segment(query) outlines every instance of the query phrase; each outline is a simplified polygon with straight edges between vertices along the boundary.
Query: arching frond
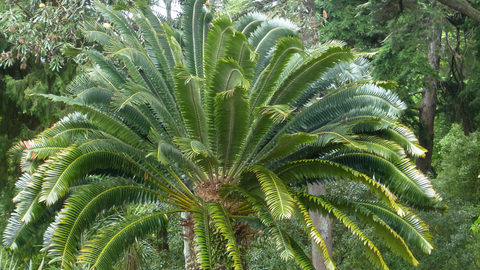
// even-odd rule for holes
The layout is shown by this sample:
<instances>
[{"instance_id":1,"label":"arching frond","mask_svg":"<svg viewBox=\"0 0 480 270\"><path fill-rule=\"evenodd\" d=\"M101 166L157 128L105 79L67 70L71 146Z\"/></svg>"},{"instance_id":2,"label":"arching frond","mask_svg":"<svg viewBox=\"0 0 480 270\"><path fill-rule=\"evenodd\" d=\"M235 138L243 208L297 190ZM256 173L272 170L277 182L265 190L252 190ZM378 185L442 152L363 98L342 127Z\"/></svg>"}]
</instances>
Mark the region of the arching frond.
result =
<instances>
[{"instance_id":1,"label":"arching frond","mask_svg":"<svg viewBox=\"0 0 480 270\"><path fill-rule=\"evenodd\" d=\"M233 265L235 269L243 269L241 261L239 248L236 242L235 233L232 228L230 218L226 210L223 206L218 203L211 202L207 204L208 206L208 210L210 214L212 224L219 230L223 238L227 241L226 245L228 254L233 259Z\"/></svg>"},{"instance_id":2,"label":"arching frond","mask_svg":"<svg viewBox=\"0 0 480 270\"><path fill-rule=\"evenodd\" d=\"M81 251L78 261L96 269L111 269L117 259L127 247L129 247L136 239L140 239L150 234L167 226L168 220L165 213L155 213L153 214L143 215L124 221L101 230L101 231L85 244L84 248Z\"/></svg>"},{"instance_id":3,"label":"arching frond","mask_svg":"<svg viewBox=\"0 0 480 270\"><path fill-rule=\"evenodd\" d=\"M209 210L210 208L205 205L201 207L201 212L193 212L193 219L195 223L194 230L196 235L195 239L196 249L198 251L197 258L199 263L202 268L207 270L212 268L212 247L210 229L211 229L210 222L210 215Z\"/></svg>"},{"instance_id":4,"label":"arching frond","mask_svg":"<svg viewBox=\"0 0 480 270\"><path fill-rule=\"evenodd\" d=\"M382 269L388 270L389 269L384 260L378 249L375 245L355 223L347 216L341 211L337 208L322 199L322 198L309 195L310 194L299 194L297 197L302 204L306 206L307 210L320 212L323 215L328 215L337 219L345 225L359 240L363 242L365 251L369 259L373 264Z\"/></svg>"},{"instance_id":5,"label":"arching frond","mask_svg":"<svg viewBox=\"0 0 480 270\"><path fill-rule=\"evenodd\" d=\"M245 15L238 21L237 21L235 25L235 29L243 33L245 36L250 37L251 33L253 33L268 17L264 14L256 12L252 12Z\"/></svg>"},{"instance_id":6,"label":"arching frond","mask_svg":"<svg viewBox=\"0 0 480 270\"><path fill-rule=\"evenodd\" d=\"M52 232L52 237L48 239L50 243L45 248L53 258L51 262L60 261L62 269L71 269L76 260L78 254L77 249L80 239L81 233L93 223L96 216L103 211L115 206L132 203L152 203L160 199L163 194L135 185L128 181L114 180L112 181L96 183L89 185L83 187L65 202L65 206L58 215L57 221L53 223Z\"/></svg>"},{"instance_id":7,"label":"arching frond","mask_svg":"<svg viewBox=\"0 0 480 270\"><path fill-rule=\"evenodd\" d=\"M215 101L215 126L218 149L218 156L223 168L223 177L225 177L229 169L233 164L238 153L239 152L249 127L248 115L249 105L246 96L246 90L242 87L235 87L234 89L217 94Z\"/></svg>"},{"instance_id":8,"label":"arching frond","mask_svg":"<svg viewBox=\"0 0 480 270\"><path fill-rule=\"evenodd\" d=\"M265 200L268 206L270 211L275 218L280 220L285 218L289 218L292 216L294 207L294 201L290 194L285 185L280 178L271 171L258 165L251 168L251 169L255 174L260 183L261 188L265 196Z\"/></svg>"},{"instance_id":9,"label":"arching frond","mask_svg":"<svg viewBox=\"0 0 480 270\"><path fill-rule=\"evenodd\" d=\"M207 34L208 25L212 18L210 11L204 4L206 0L187 1L183 7L183 20L182 25L184 30L183 37L185 44L185 51L188 71L194 76L202 78L204 77L204 68L203 66L205 46L205 41Z\"/></svg>"},{"instance_id":10,"label":"arching frond","mask_svg":"<svg viewBox=\"0 0 480 270\"><path fill-rule=\"evenodd\" d=\"M268 66L261 72L252 88L250 102L252 105L251 112L259 106L264 105L264 102L268 100L275 86L277 81L288 62L294 54L303 52L303 43L296 38L284 38L277 43L271 59Z\"/></svg>"}]
</instances>

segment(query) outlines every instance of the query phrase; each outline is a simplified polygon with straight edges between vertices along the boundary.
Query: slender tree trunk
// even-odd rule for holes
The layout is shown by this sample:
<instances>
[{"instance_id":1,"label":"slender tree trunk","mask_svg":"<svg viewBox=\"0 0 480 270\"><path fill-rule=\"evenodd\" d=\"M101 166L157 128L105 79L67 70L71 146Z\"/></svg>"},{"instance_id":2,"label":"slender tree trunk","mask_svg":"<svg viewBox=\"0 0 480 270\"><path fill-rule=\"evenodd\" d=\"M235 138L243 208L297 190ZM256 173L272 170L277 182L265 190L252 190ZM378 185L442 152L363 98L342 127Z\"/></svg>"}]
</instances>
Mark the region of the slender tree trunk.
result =
<instances>
[{"instance_id":1,"label":"slender tree trunk","mask_svg":"<svg viewBox=\"0 0 480 270\"><path fill-rule=\"evenodd\" d=\"M166 9L167 22L170 22L172 19L171 15L171 11L172 1L174 0L164 0L165 5Z\"/></svg>"},{"instance_id":2,"label":"slender tree trunk","mask_svg":"<svg viewBox=\"0 0 480 270\"><path fill-rule=\"evenodd\" d=\"M436 111L437 92L439 83L438 79L434 76L426 75L426 81L425 90L423 93L419 113L420 127L421 129L419 139L421 145L428 151L424 158L417 158L417 167L424 173L431 172L432 166L431 168L433 150L434 134L434 122ZM430 42L428 48L428 59L429 63L435 70L438 74L440 59L439 49L441 45L441 40L442 30L439 25L431 28L430 33Z\"/></svg>"},{"instance_id":3,"label":"slender tree trunk","mask_svg":"<svg viewBox=\"0 0 480 270\"><path fill-rule=\"evenodd\" d=\"M310 211L309 213L315 226L319 232L325 243L328 251L331 255L332 246L333 242L333 233L332 220L326 216L321 216L318 212L314 212ZM313 264L316 270L327 270L326 266L324 262L323 253L321 249L317 246L312 239L312 258ZM312 185L308 185L309 194L314 195L326 195L326 189L325 184L314 184Z\"/></svg>"}]
</instances>

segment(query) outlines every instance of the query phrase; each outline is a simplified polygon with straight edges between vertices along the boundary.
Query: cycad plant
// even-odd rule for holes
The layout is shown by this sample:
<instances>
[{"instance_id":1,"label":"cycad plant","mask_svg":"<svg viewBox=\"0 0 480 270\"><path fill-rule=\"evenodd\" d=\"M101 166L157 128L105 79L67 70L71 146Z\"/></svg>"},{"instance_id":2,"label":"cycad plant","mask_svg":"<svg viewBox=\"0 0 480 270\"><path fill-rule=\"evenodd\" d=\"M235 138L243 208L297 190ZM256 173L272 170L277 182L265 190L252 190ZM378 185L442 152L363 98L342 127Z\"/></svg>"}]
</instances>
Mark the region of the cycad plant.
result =
<instances>
[{"instance_id":1,"label":"cycad plant","mask_svg":"<svg viewBox=\"0 0 480 270\"><path fill-rule=\"evenodd\" d=\"M128 247L137 240L165 228L172 214L182 212L188 269L213 269L215 263L224 263L225 268L245 269L239 244L246 236L238 231L246 227L260 230L273 239L281 259L295 259L304 269L313 269L311 260L293 238L278 225L284 219L297 218L302 222L305 232L317 244L329 269L336 269L318 231L312 224L310 212L317 212L338 219L364 243L367 256L378 267L388 270L377 247L362 231L360 223L369 224L395 253L414 264L418 263L408 246L416 246L428 253L434 248L427 227L408 207L434 209L440 201L428 178L415 169L407 155L420 156L425 153L411 131L397 122L405 106L394 93L385 89L389 84L371 80L364 71L365 60L355 58L351 50L338 41L306 49L298 38L296 26L288 21L253 13L234 23L228 18L215 18L203 0L188 0L184 7L182 40L176 39L172 29L143 4L127 12L116 11L98 2L94 6L113 27L106 28L100 23L86 23L84 30L87 38L104 51L85 50L90 60L85 72L70 87L71 97L47 96L73 106L78 112L70 114L32 140L23 142L11 150L12 155L19 157L24 174L16 184L20 191L14 200L17 204L4 234L4 245L15 248L26 242L36 225L55 218L45 233L43 250L65 270L79 264L96 269L109 269ZM311 196L306 191L306 185L326 181L353 181L367 186L377 197L378 201L363 201L327 196ZM92 235L84 233L98 221L97 217L124 205L156 204L154 211L136 215L100 228ZM219 247L226 250L229 257L221 259L217 256Z\"/></svg>"}]
</instances>

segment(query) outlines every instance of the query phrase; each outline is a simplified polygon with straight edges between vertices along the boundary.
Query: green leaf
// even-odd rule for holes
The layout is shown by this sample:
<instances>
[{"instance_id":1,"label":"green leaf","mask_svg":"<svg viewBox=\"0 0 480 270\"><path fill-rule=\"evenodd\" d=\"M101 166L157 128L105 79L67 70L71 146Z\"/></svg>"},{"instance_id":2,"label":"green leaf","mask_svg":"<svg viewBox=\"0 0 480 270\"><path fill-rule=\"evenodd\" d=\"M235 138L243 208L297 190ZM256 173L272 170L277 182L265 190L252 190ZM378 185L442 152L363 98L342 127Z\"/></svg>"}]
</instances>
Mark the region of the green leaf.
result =
<instances>
[{"instance_id":1,"label":"green leaf","mask_svg":"<svg viewBox=\"0 0 480 270\"><path fill-rule=\"evenodd\" d=\"M269 99L280 76L290 59L294 54L303 52L303 42L302 42L296 38L291 37L281 39L277 42L271 59L268 66L261 72L252 88L252 94L251 92L250 102L252 105L252 110L262 105Z\"/></svg>"},{"instance_id":2,"label":"green leaf","mask_svg":"<svg viewBox=\"0 0 480 270\"><path fill-rule=\"evenodd\" d=\"M196 256L202 268L207 270L212 268L212 242L210 232L210 228L209 207L203 205L200 212L194 212L193 215L194 226L195 238L195 248L198 252Z\"/></svg>"},{"instance_id":3,"label":"green leaf","mask_svg":"<svg viewBox=\"0 0 480 270\"><path fill-rule=\"evenodd\" d=\"M226 177L228 170L234 162L240 150L245 137L248 131L249 126L248 117L249 105L246 96L246 90L242 87L236 87L232 90L231 90L217 94L215 101L215 120L216 136L218 148L218 157L223 167L223 177Z\"/></svg>"},{"instance_id":4,"label":"green leaf","mask_svg":"<svg viewBox=\"0 0 480 270\"><path fill-rule=\"evenodd\" d=\"M240 256L240 252L236 240L235 233L232 226L229 215L224 207L218 203L212 202L207 203L208 211L210 214L212 224L219 230L222 236L226 241L226 246L228 254L232 258L233 262L234 269L243 269Z\"/></svg>"},{"instance_id":5,"label":"green leaf","mask_svg":"<svg viewBox=\"0 0 480 270\"><path fill-rule=\"evenodd\" d=\"M205 50L205 41L207 34L208 25L211 20L212 16L209 9L204 4L207 0L194 0L188 1L183 6L183 19L182 26L184 30L183 37L185 44L185 52L188 70L192 75L200 78L204 78L204 70L203 62Z\"/></svg>"},{"instance_id":6,"label":"green leaf","mask_svg":"<svg viewBox=\"0 0 480 270\"><path fill-rule=\"evenodd\" d=\"M140 239L145 237L152 233L165 228L168 224L168 220L165 213L157 213L153 214L135 217L103 229L89 241L85 245L78 258L78 262L86 264L90 267L97 269L111 269L112 266L126 248L133 244L136 239Z\"/></svg>"},{"instance_id":7,"label":"green leaf","mask_svg":"<svg viewBox=\"0 0 480 270\"><path fill-rule=\"evenodd\" d=\"M62 269L72 269L74 265L78 253L77 248L81 239L82 232L86 229L95 221L95 217L103 211L115 206L132 203L154 203L160 198L161 194L152 190L147 189L140 186L135 186L133 182L116 180L111 181L96 183L89 185L83 187L65 202L65 206L57 216L57 221L53 223L52 232L49 247L47 247L49 254L53 258L51 262L60 261Z\"/></svg>"},{"instance_id":8,"label":"green leaf","mask_svg":"<svg viewBox=\"0 0 480 270\"><path fill-rule=\"evenodd\" d=\"M279 159L293 152L303 145L314 142L318 136L313 134L303 133L295 133L293 134L285 134L280 137L278 141L276 146L263 158L259 162L259 164L267 163L272 160Z\"/></svg>"},{"instance_id":9,"label":"green leaf","mask_svg":"<svg viewBox=\"0 0 480 270\"><path fill-rule=\"evenodd\" d=\"M175 77L176 82L175 89L175 95L179 109L180 109L181 113L189 138L201 141L209 149L209 140L207 130L207 121L205 112L201 104L200 91L201 86L195 78L194 80L183 66L176 66L177 75Z\"/></svg>"},{"instance_id":10,"label":"green leaf","mask_svg":"<svg viewBox=\"0 0 480 270\"><path fill-rule=\"evenodd\" d=\"M294 201L290 194L285 185L280 178L271 171L258 165L257 165L250 168L255 174L260 183L262 191L265 195L266 202L270 211L275 218L280 220L285 218L289 219L292 216L294 208Z\"/></svg>"}]
</instances>

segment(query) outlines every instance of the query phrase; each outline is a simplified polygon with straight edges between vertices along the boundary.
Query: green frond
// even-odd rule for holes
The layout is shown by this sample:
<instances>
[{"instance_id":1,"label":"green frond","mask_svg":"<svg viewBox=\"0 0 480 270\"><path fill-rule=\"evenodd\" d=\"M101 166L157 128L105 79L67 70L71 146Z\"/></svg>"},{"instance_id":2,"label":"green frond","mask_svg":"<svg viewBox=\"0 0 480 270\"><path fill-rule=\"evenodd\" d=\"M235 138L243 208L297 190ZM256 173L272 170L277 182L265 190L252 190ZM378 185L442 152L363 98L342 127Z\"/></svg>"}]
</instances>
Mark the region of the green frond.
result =
<instances>
[{"instance_id":1,"label":"green frond","mask_svg":"<svg viewBox=\"0 0 480 270\"><path fill-rule=\"evenodd\" d=\"M260 183L261 188L265 196L265 200L268 206L270 211L275 218L279 220L286 218L291 218L294 208L294 201L282 180L274 173L271 171L258 165L251 167L251 169L255 174Z\"/></svg>"},{"instance_id":2,"label":"green frond","mask_svg":"<svg viewBox=\"0 0 480 270\"><path fill-rule=\"evenodd\" d=\"M357 58L352 62L340 62L338 63L323 74L322 78L311 84L310 87L299 96L292 105L296 107L305 107L307 103L311 101L316 96L322 96L329 93L331 90L346 87L353 82L363 83L370 79L371 79L369 71L369 64L367 60L363 58Z\"/></svg>"},{"instance_id":3,"label":"green frond","mask_svg":"<svg viewBox=\"0 0 480 270\"><path fill-rule=\"evenodd\" d=\"M242 69L234 59L221 59L217 62L216 67L215 74L212 74L213 78L209 87L203 93L203 102L207 118L211 148L213 153L216 153L216 148L215 117L215 100L218 93L229 91L240 85L248 89L249 83L245 77Z\"/></svg>"},{"instance_id":4,"label":"green frond","mask_svg":"<svg viewBox=\"0 0 480 270\"><path fill-rule=\"evenodd\" d=\"M96 169L105 169L109 168L114 169L121 169L126 172L142 177L142 170L135 161L130 158L135 157L141 158L143 155L136 150L122 143L106 139L90 140L82 145L69 147L61 152L56 156L46 161L44 165L47 168L43 173L44 180L39 201L44 202L48 205L55 203L59 198L63 197L68 189L83 176Z\"/></svg>"},{"instance_id":5,"label":"green frond","mask_svg":"<svg viewBox=\"0 0 480 270\"><path fill-rule=\"evenodd\" d=\"M211 19L210 9L203 5L207 0L195 0L191 1L187 1L183 7L183 17L182 26L184 31L183 35L183 39L185 43L185 52L188 71L194 76L201 78L204 78L204 70L203 62L205 50L205 39L207 35L208 24Z\"/></svg>"},{"instance_id":6,"label":"green frond","mask_svg":"<svg viewBox=\"0 0 480 270\"><path fill-rule=\"evenodd\" d=\"M240 252L238 246L236 242L235 233L232 228L232 226L229 215L224 207L218 203L211 202L207 204L209 214L210 212L211 221L214 227L216 227L226 241L226 246L228 254L232 258L233 262L234 269L243 269L240 256Z\"/></svg>"},{"instance_id":7,"label":"green frond","mask_svg":"<svg viewBox=\"0 0 480 270\"><path fill-rule=\"evenodd\" d=\"M196 79L192 78L184 66L176 66L176 70L177 74L175 78L176 83L175 88L175 96L177 100L177 104L180 110L186 130L189 136L189 138L200 141L209 149L209 142L206 115L201 103L200 90L201 86Z\"/></svg>"},{"instance_id":8,"label":"green frond","mask_svg":"<svg viewBox=\"0 0 480 270\"><path fill-rule=\"evenodd\" d=\"M184 169L189 172L190 177L195 181L207 181L205 173L201 171L198 165L193 162L180 152L177 148L170 144L163 141L159 141L156 156L158 160L164 164L180 165Z\"/></svg>"},{"instance_id":9,"label":"green frond","mask_svg":"<svg viewBox=\"0 0 480 270\"><path fill-rule=\"evenodd\" d=\"M179 113L175 105L175 101L172 92L171 85L167 82L167 78L163 76L159 69L155 66L155 62L147 55L147 53L143 47L139 49L133 47L129 47L124 43L120 42L111 44L108 48L112 52L110 56L119 58L126 66L130 75L135 81L138 84L148 89L157 96L157 98L162 100L166 107L170 110L173 115L178 115ZM137 67L143 67L140 69Z\"/></svg>"},{"instance_id":10,"label":"green frond","mask_svg":"<svg viewBox=\"0 0 480 270\"><path fill-rule=\"evenodd\" d=\"M362 149L366 149L367 147L361 144L356 141L357 135L354 135L351 129L351 125L348 125L344 122L335 122L331 121L334 122L324 125L318 129L309 132L318 136L317 140L311 145L318 147L324 147L330 144L341 144L347 147L353 147Z\"/></svg>"},{"instance_id":11,"label":"green frond","mask_svg":"<svg viewBox=\"0 0 480 270\"><path fill-rule=\"evenodd\" d=\"M337 269L335 265L328 252L326 244L324 240L319 232L315 226L311 218L309 213L304 205L299 201L297 197L294 197L296 204L301 215L299 219L305 222L304 225L304 229L306 232L319 248L317 250L322 253L327 270L332 270Z\"/></svg>"},{"instance_id":12,"label":"green frond","mask_svg":"<svg viewBox=\"0 0 480 270\"><path fill-rule=\"evenodd\" d=\"M102 45L105 45L109 43L113 38L109 32L111 32L97 22L90 22L86 21L81 25L81 29L84 34L85 38L88 42L97 42Z\"/></svg>"},{"instance_id":13,"label":"green frond","mask_svg":"<svg viewBox=\"0 0 480 270\"><path fill-rule=\"evenodd\" d=\"M205 83L207 88L210 88L211 86L213 76L218 60L226 56L227 48L226 44L231 40L235 34L235 30L233 27L233 23L230 18L223 17L213 20L212 25L208 33L207 40L205 46L204 65L205 75Z\"/></svg>"},{"instance_id":14,"label":"green frond","mask_svg":"<svg viewBox=\"0 0 480 270\"><path fill-rule=\"evenodd\" d=\"M218 161L211 151L204 146L201 142L187 138L181 138L175 137L174 141L176 145L186 158L192 160L204 171L208 173L212 173L214 166L218 165Z\"/></svg>"},{"instance_id":15,"label":"green frond","mask_svg":"<svg viewBox=\"0 0 480 270\"><path fill-rule=\"evenodd\" d=\"M417 266L418 262L408 247L404 240L403 236L398 234L398 230L396 230L371 211L362 206L363 202L368 205L372 204L382 210L379 211L386 211L401 221L393 225L402 227L406 224L402 222L402 218L396 213L392 211L385 205L381 203L361 201L354 201L336 197L320 196L326 201L344 213L348 213L354 216L364 223L367 224L374 229L375 234L382 238L388 247L395 253L414 265Z\"/></svg>"},{"instance_id":16,"label":"green frond","mask_svg":"<svg viewBox=\"0 0 480 270\"><path fill-rule=\"evenodd\" d=\"M308 194L303 193L297 195L298 200L304 205L305 205L307 210L319 212L320 214L332 216L341 222L364 244L364 249L370 261L376 266L382 269L387 270L389 269L384 260L378 249L374 244L354 222L340 210L335 207L324 200L322 198L313 196Z\"/></svg>"},{"instance_id":17,"label":"green frond","mask_svg":"<svg viewBox=\"0 0 480 270\"><path fill-rule=\"evenodd\" d=\"M89 49L86 53L91 61L92 61L93 69L99 75L95 76L98 80L96 81L102 81L114 91L118 91L125 82L124 75L120 74L116 67L114 65L111 60L107 59L103 54L93 49ZM79 87L78 83L75 83L71 86L69 86L69 89L77 88L75 94L79 96L78 90L82 90L91 88L92 87Z\"/></svg>"},{"instance_id":18,"label":"green frond","mask_svg":"<svg viewBox=\"0 0 480 270\"><path fill-rule=\"evenodd\" d=\"M248 41L247 37L243 33L236 32L234 36L229 39L226 48L226 53L227 57L231 58L236 61L243 68L245 78L250 80L254 75L254 70L256 65L258 54L256 54L254 50Z\"/></svg>"},{"instance_id":19,"label":"green frond","mask_svg":"<svg viewBox=\"0 0 480 270\"><path fill-rule=\"evenodd\" d=\"M410 154L416 157L424 157L426 150L420 145L418 140L413 132L405 126L399 123L395 123L395 125L391 125L389 129L381 130L380 135L385 138L396 142Z\"/></svg>"},{"instance_id":20,"label":"green frond","mask_svg":"<svg viewBox=\"0 0 480 270\"><path fill-rule=\"evenodd\" d=\"M38 167L36 174L35 173L28 179L23 188L13 199L13 202L17 203L15 210L19 222L29 223L38 219L45 211L46 207L45 203L40 202L41 192L42 185L45 179L42 175L47 169L45 163Z\"/></svg>"},{"instance_id":21,"label":"green frond","mask_svg":"<svg viewBox=\"0 0 480 270\"><path fill-rule=\"evenodd\" d=\"M288 104L293 101L312 83L319 79L326 71L337 63L343 61L349 61L355 59L349 48L332 47L319 56L304 64L289 76L276 90L269 103L270 105L279 104Z\"/></svg>"},{"instance_id":22,"label":"green frond","mask_svg":"<svg viewBox=\"0 0 480 270\"><path fill-rule=\"evenodd\" d=\"M245 15L238 20L235 25L235 29L241 32L248 38L249 38L252 33L266 20L268 19L268 16L264 14L256 12L252 12Z\"/></svg>"},{"instance_id":23,"label":"green frond","mask_svg":"<svg viewBox=\"0 0 480 270\"><path fill-rule=\"evenodd\" d=\"M148 5L144 7L139 7L140 10L144 17L148 20L148 24L152 27L156 36L157 41L158 39L158 44L161 48L161 55L165 56L166 63L172 73L175 65L175 54L170 45L171 41L170 40L174 37L174 33L172 29L158 16L159 14L154 13Z\"/></svg>"},{"instance_id":24,"label":"green frond","mask_svg":"<svg viewBox=\"0 0 480 270\"><path fill-rule=\"evenodd\" d=\"M165 36L165 32L161 23L157 17L152 12L149 7L145 7L142 12L138 12L138 14L135 18L142 30L142 36L146 41L145 47L147 55L151 58L154 63L156 68L160 71L167 82L168 88L170 91L172 88L173 82L172 78L174 73L173 67L173 58Z\"/></svg>"},{"instance_id":25,"label":"green frond","mask_svg":"<svg viewBox=\"0 0 480 270\"><path fill-rule=\"evenodd\" d=\"M135 217L103 229L85 244L78 258L78 262L83 263L92 268L97 269L112 269L115 262L120 256L136 239L140 239L166 227L169 222L165 213L154 213L154 214L135 216Z\"/></svg>"},{"instance_id":26,"label":"green frond","mask_svg":"<svg viewBox=\"0 0 480 270\"><path fill-rule=\"evenodd\" d=\"M352 202L358 207L360 207L369 211L384 222L402 237L406 243L420 248L424 252L430 254L433 248L435 248L432 242L432 236L429 231L428 226L419 217L409 210L407 209L405 215L400 216L381 203L377 202L359 201Z\"/></svg>"},{"instance_id":27,"label":"green frond","mask_svg":"<svg viewBox=\"0 0 480 270\"><path fill-rule=\"evenodd\" d=\"M315 269L312 263L312 260L307 256L302 248L293 238L284 231L283 232L283 233L285 237L288 241L290 245L294 255L294 258L298 264L303 268L301 269L311 270L315 270ZM326 268L329 269L331 268Z\"/></svg>"},{"instance_id":28,"label":"green frond","mask_svg":"<svg viewBox=\"0 0 480 270\"><path fill-rule=\"evenodd\" d=\"M2 245L7 248L15 250L32 240L31 239L31 236L36 233L37 228L35 227L38 225L33 222L28 223L21 221L21 217L17 212L13 212L8 220L5 228L3 234L3 241Z\"/></svg>"},{"instance_id":29,"label":"green frond","mask_svg":"<svg viewBox=\"0 0 480 270\"><path fill-rule=\"evenodd\" d=\"M121 32L127 43L131 45L135 45L139 46L140 44L137 38L137 34L130 23L123 14L122 11L114 11L111 7L107 6L102 3L98 1L94 1L94 6L97 11L99 11L102 16L113 24L113 26Z\"/></svg>"},{"instance_id":30,"label":"green frond","mask_svg":"<svg viewBox=\"0 0 480 270\"><path fill-rule=\"evenodd\" d=\"M409 159L405 158L397 162L393 163L379 156L367 153L354 151L353 149L333 153L328 159L345 165L372 176L374 175L376 180L385 185L402 199L415 206L432 206L439 201L439 196L434 190L429 179L415 167Z\"/></svg>"},{"instance_id":31,"label":"green frond","mask_svg":"<svg viewBox=\"0 0 480 270\"><path fill-rule=\"evenodd\" d=\"M194 212L193 215L194 226L195 238L195 248L198 252L196 256L201 268L207 270L212 269L212 247L210 231L210 216L209 210L210 208L204 205L201 209L201 212Z\"/></svg>"},{"instance_id":32,"label":"green frond","mask_svg":"<svg viewBox=\"0 0 480 270\"><path fill-rule=\"evenodd\" d=\"M230 190L236 192L246 199L252 206L252 208L256 211L259 218L265 227L264 232L271 236L275 240L276 246L277 251L280 253L280 257L284 260L290 259L294 257L294 253L291 246L289 241L285 237L276 219L269 210L269 209L264 199L260 197L255 195L243 188L239 186L229 186L227 185L224 187Z\"/></svg>"},{"instance_id":33,"label":"green frond","mask_svg":"<svg viewBox=\"0 0 480 270\"><path fill-rule=\"evenodd\" d=\"M21 162L22 164L29 161L38 160L45 160L55 155L62 150L70 146L71 142L71 138L65 137L56 137L50 138L40 137L35 139L24 141L20 143L24 149L22 155ZM34 173L31 170L30 173Z\"/></svg>"},{"instance_id":34,"label":"green frond","mask_svg":"<svg viewBox=\"0 0 480 270\"><path fill-rule=\"evenodd\" d=\"M348 180L363 184L369 188L374 193L381 197L383 201L397 211L401 211L396 202L396 196L393 194L384 186L368 176L357 171L347 166L322 159L305 159L303 160L298 160L287 163L275 169L274 172L288 185L292 185L305 186L310 183L314 183L320 181L335 181Z\"/></svg>"},{"instance_id":35,"label":"green frond","mask_svg":"<svg viewBox=\"0 0 480 270\"><path fill-rule=\"evenodd\" d=\"M96 183L82 187L71 197L66 200L65 206L60 212L57 219L52 228L50 243L45 248L53 258L51 262L60 261L62 269L72 269L78 253L77 248L81 239L82 232L90 226L94 221L96 216L102 212L112 207L124 204L135 203L153 203L160 199L162 195L158 192L147 189L140 186L132 185L135 183L128 181L119 180Z\"/></svg>"},{"instance_id":36,"label":"green frond","mask_svg":"<svg viewBox=\"0 0 480 270\"><path fill-rule=\"evenodd\" d=\"M291 36L296 36L299 28L293 23L291 21L279 18L275 18L264 21L259 27L258 26L255 30L249 37L249 43L255 48L255 52L259 54L257 65L255 69L255 75L258 76L268 63L268 59L267 55L280 39Z\"/></svg>"},{"instance_id":37,"label":"green frond","mask_svg":"<svg viewBox=\"0 0 480 270\"><path fill-rule=\"evenodd\" d=\"M362 145L366 147L365 151L372 153L392 162L397 162L406 157L404 149L399 145L392 141L385 140L379 137L375 136L369 136L363 135L357 137L357 142Z\"/></svg>"},{"instance_id":38,"label":"green frond","mask_svg":"<svg viewBox=\"0 0 480 270\"><path fill-rule=\"evenodd\" d=\"M248 116L249 106L246 96L246 91L242 86L238 86L233 89L225 92L218 93L215 99L215 125L218 156L220 162L223 168L223 177L225 177L229 169L234 162L240 150L245 137L247 134L249 126Z\"/></svg>"},{"instance_id":39,"label":"green frond","mask_svg":"<svg viewBox=\"0 0 480 270\"><path fill-rule=\"evenodd\" d=\"M314 134L302 133L295 133L293 134L285 134L280 137L277 143L273 149L264 157L257 163L262 164L267 163L270 161L282 158L283 157L296 150L303 145L311 143L315 141L318 136Z\"/></svg>"},{"instance_id":40,"label":"green frond","mask_svg":"<svg viewBox=\"0 0 480 270\"><path fill-rule=\"evenodd\" d=\"M264 102L268 100L273 91L277 81L291 57L297 53L302 53L304 49L303 44L299 39L292 37L288 37L279 40L276 44L272 57L268 65L257 78L257 80L253 86L251 92L250 102L252 105L252 112L257 107L264 105Z\"/></svg>"},{"instance_id":41,"label":"green frond","mask_svg":"<svg viewBox=\"0 0 480 270\"><path fill-rule=\"evenodd\" d=\"M353 132L358 133L362 132L361 123L369 124L368 121L375 121L371 125L376 126L375 130L381 129L389 126L390 122L385 126L379 125L379 121L389 120L393 125L398 116L405 107L405 103L401 102L396 94L373 85L362 85L354 87L350 87L331 94L315 102L310 106L304 109L293 118L283 130L297 130L312 131L320 128L325 125L329 124L338 123L350 128Z\"/></svg>"}]
</instances>

